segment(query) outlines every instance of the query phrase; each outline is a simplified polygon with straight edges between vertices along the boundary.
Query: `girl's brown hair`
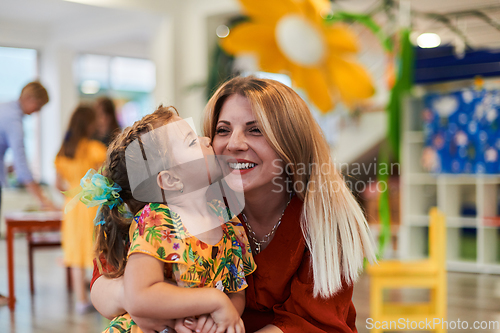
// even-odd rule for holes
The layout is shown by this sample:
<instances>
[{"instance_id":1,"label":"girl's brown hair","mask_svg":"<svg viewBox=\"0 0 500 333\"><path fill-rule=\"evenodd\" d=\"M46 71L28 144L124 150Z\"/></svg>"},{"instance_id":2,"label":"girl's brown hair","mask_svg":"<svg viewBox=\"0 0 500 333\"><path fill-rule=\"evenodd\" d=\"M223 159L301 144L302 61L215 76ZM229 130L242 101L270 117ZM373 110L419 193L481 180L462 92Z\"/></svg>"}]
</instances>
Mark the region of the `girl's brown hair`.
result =
<instances>
[{"instance_id":1,"label":"girl's brown hair","mask_svg":"<svg viewBox=\"0 0 500 333\"><path fill-rule=\"evenodd\" d=\"M103 166L103 175L114 182L119 185L122 189L119 193L130 211L134 215L138 213L147 203L134 199L130 185L127 170L125 152L130 143L140 138L140 136L171 121L172 117L178 115L177 110L173 107L164 107L160 105L156 111L144 117L119 133L111 143L107 152L107 158ZM127 255L127 243L131 219L124 216L118 211L118 207L111 208L104 204L101 208L101 215L105 223L101 225L96 226L96 252L97 256L103 256L109 265L116 269L112 271L103 273L106 276L114 278L123 275L125 267Z\"/></svg>"},{"instance_id":2,"label":"girl's brown hair","mask_svg":"<svg viewBox=\"0 0 500 333\"><path fill-rule=\"evenodd\" d=\"M77 146L82 139L90 139L93 133L92 132L93 125L95 124L96 116L93 108L86 105L79 105L72 114L67 131L66 132L64 140L57 156L62 157L74 158Z\"/></svg>"}]
</instances>

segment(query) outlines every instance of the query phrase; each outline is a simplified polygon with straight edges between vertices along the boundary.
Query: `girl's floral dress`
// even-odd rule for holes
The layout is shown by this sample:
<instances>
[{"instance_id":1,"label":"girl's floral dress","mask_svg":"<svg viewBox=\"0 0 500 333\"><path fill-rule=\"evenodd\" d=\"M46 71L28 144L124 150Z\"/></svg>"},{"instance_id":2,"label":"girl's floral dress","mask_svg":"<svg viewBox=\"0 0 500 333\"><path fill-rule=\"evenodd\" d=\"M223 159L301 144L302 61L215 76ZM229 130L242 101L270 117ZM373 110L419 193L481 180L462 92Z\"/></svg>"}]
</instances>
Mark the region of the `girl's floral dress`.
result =
<instances>
[{"instance_id":1,"label":"girl's floral dress","mask_svg":"<svg viewBox=\"0 0 500 333\"><path fill-rule=\"evenodd\" d=\"M247 287L245 276L251 274L256 268L244 228L236 216L232 216L231 212L217 201L208 203L210 209L217 214L222 223L223 235L220 241L215 245L206 244L190 234L181 222L179 215L172 211L165 204L152 203L147 205L135 216L130 228L131 243L128 255L135 253L142 253L150 255L165 263L165 278L175 280L178 286L191 288L210 287L215 287L227 293L239 292ZM113 319L105 332L109 333L116 332L128 332L133 333L142 332L127 313Z\"/></svg>"}]
</instances>

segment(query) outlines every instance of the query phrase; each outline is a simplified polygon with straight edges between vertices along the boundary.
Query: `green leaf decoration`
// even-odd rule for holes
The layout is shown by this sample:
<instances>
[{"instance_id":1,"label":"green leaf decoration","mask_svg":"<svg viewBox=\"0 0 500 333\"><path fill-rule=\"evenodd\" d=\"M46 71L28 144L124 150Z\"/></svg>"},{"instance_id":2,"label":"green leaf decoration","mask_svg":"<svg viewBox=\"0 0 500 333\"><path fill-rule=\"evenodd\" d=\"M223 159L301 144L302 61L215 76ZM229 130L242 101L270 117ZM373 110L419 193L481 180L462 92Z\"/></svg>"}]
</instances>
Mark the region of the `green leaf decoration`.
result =
<instances>
[{"instance_id":1,"label":"green leaf decoration","mask_svg":"<svg viewBox=\"0 0 500 333\"><path fill-rule=\"evenodd\" d=\"M233 252L235 256L242 260L243 258L242 253L242 249L239 247L235 248L233 248Z\"/></svg>"},{"instance_id":2,"label":"green leaf decoration","mask_svg":"<svg viewBox=\"0 0 500 333\"><path fill-rule=\"evenodd\" d=\"M163 216L166 221L170 221L172 220L171 216L171 212L170 209L161 207L159 207L154 210L157 212L162 213Z\"/></svg>"},{"instance_id":3,"label":"green leaf decoration","mask_svg":"<svg viewBox=\"0 0 500 333\"><path fill-rule=\"evenodd\" d=\"M187 251L186 249L183 253L182 257L184 261L184 262L188 262L187 255Z\"/></svg>"},{"instance_id":4,"label":"green leaf decoration","mask_svg":"<svg viewBox=\"0 0 500 333\"><path fill-rule=\"evenodd\" d=\"M194 262L196 258L195 255L195 253L193 252L191 244L189 244L188 251L188 255L190 260Z\"/></svg>"},{"instance_id":5,"label":"green leaf decoration","mask_svg":"<svg viewBox=\"0 0 500 333\"><path fill-rule=\"evenodd\" d=\"M255 264L254 263L252 259L251 261L251 257L247 257L249 258L244 258L242 259L243 263L243 267L245 275L247 275L251 273L254 269L255 268Z\"/></svg>"},{"instance_id":6,"label":"green leaf decoration","mask_svg":"<svg viewBox=\"0 0 500 333\"><path fill-rule=\"evenodd\" d=\"M228 210L227 210L223 208L221 208L221 215L224 221L229 221L231 219L229 213L228 215Z\"/></svg>"},{"instance_id":7,"label":"green leaf decoration","mask_svg":"<svg viewBox=\"0 0 500 333\"><path fill-rule=\"evenodd\" d=\"M159 247L157 251L157 253L160 259L165 259L166 257L166 253L164 247Z\"/></svg>"},{"instance_id":8,"label":"green leaf decoration","mask_svg":"<svg viewBox=\"0 0 500 333\"><path fill-rule=\"evenodd\" d=\"M145 232L146 236L146 241L152 244L153 244L155 240L159 242L161 241L161 234L160 230L157 229L156 226L153 226L146 228Z\"/></svg>"},{"instance_id":9,"label":"green leaf decoration","mask_svg":"<svg viewBox=\"0 0 500 333\"><path fill-rule=\"evenodd\" d=\"M127 332L126 328L122 327L126 322L128 320L122 316L121 316L113 319L108 326L110 333L117 331L120 333L125 333Z\"/></svg>"},{"instance_id":10,"label":"green leaf decoration","mask_svg":"<svg viewBox=\"0 0 500 333\"><path fill-rule=\"evenodd\" d=\"M214 279L221 274L222 270L225 268L227 260L227 256L225 254L221 259L221 261L218 266L217 268L217 272L214 275Z\"/></svg>"},{"instance_id":11,"label":"green leaf decoration","mask_svg":"<svg viewBox=\"0 0 500 333\"><path fill-rule=\"evenodd\" d=\"M230 223L228 224L227 225L227 235L232 238L236 237L235 236L234 228L233 227L231 223Z\"/></svg>"},{"instance_id":12,"label":"green leaf decoration","mask_svg":"<svg viewBox=\"0 0 500 333\"><path fill-rule=\"evenodd\" d=\"M139 238L139 228L136 228L133 234L133 240L135 240L138 236Z\"/></svg>"},{"instance_id":13,"label":"green leaf decoration","mask_svg":"<svg viewBox=\"0 0 500 333\"><path fill-rule=\"evenodd\" d=\"M212 201L207 203L208 206L211 211L218 216L219 215L218 202L215 200Z\"/></svg>"},{"instance_id":14,"label":"green leaf decoration","mask_svg":"<svg viewBox=\"0 0 500 333\"><path fill-rule=\"evenodd\" d=\"M172 218L172 223L174 226L177 234L179 238L183 238L186 236L182 222L179 215L176 214L176 216Z\"/></svg>"},{"instance_id":15,"label":"green leaf decoration","mask_svg":"<svg viewBox=\"0 0 500 333\"><path fill-rule=\"evenodd\" d=\"M140 244L137 244L133 245L130 249L130 251L134 251L136 248L140 246Z\"/></svg>"}]
</instances>

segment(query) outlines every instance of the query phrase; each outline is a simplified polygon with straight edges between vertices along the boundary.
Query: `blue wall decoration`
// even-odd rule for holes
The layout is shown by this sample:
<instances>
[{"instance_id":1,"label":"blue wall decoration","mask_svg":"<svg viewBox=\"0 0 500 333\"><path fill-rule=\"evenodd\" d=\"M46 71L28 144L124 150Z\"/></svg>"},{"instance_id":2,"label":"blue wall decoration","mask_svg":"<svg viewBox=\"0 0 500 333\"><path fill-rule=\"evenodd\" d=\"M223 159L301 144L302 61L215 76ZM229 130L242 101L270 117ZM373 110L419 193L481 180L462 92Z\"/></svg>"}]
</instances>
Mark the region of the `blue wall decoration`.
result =
<instances>
[{"instance_id":1,"label":"blue wall decoration","mask_svg":"<svg viewBox=\"0 0 500 333\"><path fill-rule=\"evenodd\" d=\"M445 94L429 94L424 97L425 107L423 113L425 146L423 156L424 167L433 172L442 173L470 173L491 174L500 173L499 153L500 147L500 120L499 116L500 110L500 90L478 90L470 88Z\"/></svg>"}]
</instances>

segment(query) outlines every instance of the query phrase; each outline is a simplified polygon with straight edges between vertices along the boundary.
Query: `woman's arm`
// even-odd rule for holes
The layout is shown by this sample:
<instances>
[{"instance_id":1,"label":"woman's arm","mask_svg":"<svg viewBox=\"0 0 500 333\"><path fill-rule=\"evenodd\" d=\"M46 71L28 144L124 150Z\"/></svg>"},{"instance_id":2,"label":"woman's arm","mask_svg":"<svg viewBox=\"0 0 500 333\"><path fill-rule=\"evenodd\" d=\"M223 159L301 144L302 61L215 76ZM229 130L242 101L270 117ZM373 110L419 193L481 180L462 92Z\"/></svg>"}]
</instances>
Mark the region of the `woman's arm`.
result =
<instances>
[{"instance_id":1,"label":"woman's arm","mask_svg":"<svg viewBox=\"0 0 500 333\"><path fill-rule=\"evenodd\" d=\"M105 317L111 320L113 318L126 312L124 308L124 285L123 277L113 279L101 276L93 283L90 294L92 303L98 312Z\"/></svg>"},{"instance_id":2,"label":"woman's arm","mask_svg":"<svg viewBox=\"0 0 500 333\"><path fill-rule=\"evenodd\" d=\"M235 293L231 293L227 295L238 312L240 316L242 315L245 308L245 290L241 290L241 291Z\"/></svg>"},{"instance_id":3,"label":"woman's arm","mask_svg":"<svg viewBox=\"0 0 500 333\"><path fill-rule=\"evenodd\" d=\"M256 333L283 333L283 331L277 327L273 325L268 325L263 328L255 332Z\"/></svg>"},{"instance_id":4,"label":"woman's arm","mask_svg":"<svg viewBox=\"0 0 500 333\"><path fill-rule=\"evenodd\" d=\"M123 277L113 279L100 275L98 267L96 263L94 263L94 278L95 280L91 286L91 299L94 306L103 316L111 320L113 318L126 312L128 312L124 308L124 281ZM137 325L141 328L143 332L150 332L161 331L166 327L174 327L175 323L173 320L159 318L132 316L132 318Z\"/></svg>"}]
</instances>

